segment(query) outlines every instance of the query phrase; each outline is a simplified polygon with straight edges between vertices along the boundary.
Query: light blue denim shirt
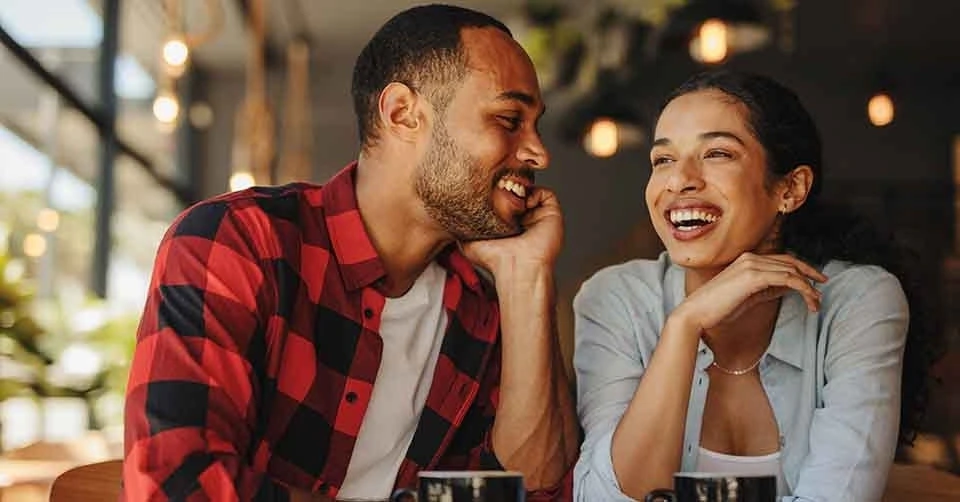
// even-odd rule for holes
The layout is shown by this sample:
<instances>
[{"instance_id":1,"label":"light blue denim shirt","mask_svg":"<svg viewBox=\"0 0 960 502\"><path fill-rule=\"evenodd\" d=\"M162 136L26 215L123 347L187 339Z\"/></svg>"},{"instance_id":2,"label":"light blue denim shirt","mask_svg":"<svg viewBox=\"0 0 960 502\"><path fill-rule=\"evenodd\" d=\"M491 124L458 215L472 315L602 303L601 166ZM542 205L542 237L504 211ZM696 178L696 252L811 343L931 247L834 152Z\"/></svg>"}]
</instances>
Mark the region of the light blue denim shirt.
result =
<instances>
[{"instance_id":1,"label":"light blue denim shirt","mask_svg":"<svg viewBox=\"0 0 960 502\"><path fill-rule=\"evenodd\" d=\"M783 474L792 495L783 497L782 501L870 502L880 500L895 451L899 425L901 368L908 321L908 304L897 278L881 268L831 261L823 270L830 280L819 287L823 293L820 312L811 314L797 292L784 296L772 339L759 367L761 381L769 399L779 428ZM632 500L621 491L611 461L611 437L633 396L656 345L667 315L684 299L684 271L663 253L658 260L636 260L605 268L584 283L573 302L576 319L574 364L578 381L578 414L586 433L574 480L575 498L580 501L609 501ZM701 340L687 413L681 470L695 471L704 406L709 386L708 368L714 358L710 350Z\"/></svg>"}]
</instances>

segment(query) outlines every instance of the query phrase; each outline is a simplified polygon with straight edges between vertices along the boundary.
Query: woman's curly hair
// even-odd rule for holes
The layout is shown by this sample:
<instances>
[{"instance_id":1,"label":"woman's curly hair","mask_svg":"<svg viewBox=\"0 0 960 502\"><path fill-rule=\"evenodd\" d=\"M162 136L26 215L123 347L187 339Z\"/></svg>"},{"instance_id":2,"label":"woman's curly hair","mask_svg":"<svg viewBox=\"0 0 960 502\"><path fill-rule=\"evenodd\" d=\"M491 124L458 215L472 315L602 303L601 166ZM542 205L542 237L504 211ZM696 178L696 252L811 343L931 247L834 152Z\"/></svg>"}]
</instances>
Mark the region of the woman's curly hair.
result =
<instances>
[{"instance_id":1,"label":"woman's curly hair","mask_svg":"<svg viewBox=\"0 0 960 502\"><path fill-rule=\"evenodd\" d=\"M918 256L896 241L892 234L881 231L866 219L844 206L830 205L820 199L823 184L821 139L815 123L795 93L768 77L726 70L717 70L696 75L677 88L664 102L664 106L677 97L701 90L718 90L746 108L750 128L767 153L769 180L775 181L801 165L808 165L813 172L813 183L805 203L797 210L784 216L780 233L784 249L811 263L821 265L833 259L880 266L898 278L909 303L910 313L903 367L901 397L900 444L908 444L913 441L925 415L932 379L930 368L943 352L944 342L940 303L933 294L936 290L924 284L920 277L924 268Z\"/></svg>"}]
</instances>

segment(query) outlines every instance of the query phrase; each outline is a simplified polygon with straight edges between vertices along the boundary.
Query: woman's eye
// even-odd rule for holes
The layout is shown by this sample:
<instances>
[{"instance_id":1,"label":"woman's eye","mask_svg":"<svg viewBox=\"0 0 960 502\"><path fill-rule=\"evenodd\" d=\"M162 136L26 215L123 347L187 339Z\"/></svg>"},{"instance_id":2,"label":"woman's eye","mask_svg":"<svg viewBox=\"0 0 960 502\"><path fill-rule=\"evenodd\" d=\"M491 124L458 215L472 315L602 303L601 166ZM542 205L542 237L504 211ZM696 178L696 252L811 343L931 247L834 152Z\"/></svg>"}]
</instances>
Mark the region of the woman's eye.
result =
<instances>
[{"instance_id":1,"label":"woman's eye","mask_svg":"<svg viewBox=\"0 0 960 502\"><path fill-rule=\"evenodd\" d=\"M706 158L732 158L732 155L728 152L721 150L709 150L705 155Z\"/></svg>"},{"instance_id":2,"label":"woman's eye","mask_svg":"<svg viewBox=\"0 0 960 502\"><path fill-rule=\"evenodd\" d=\"M659 157L654 157L652 161L652 166L658 166L669 162L672 160L668 157L662 156L657 156Z\"/></svg>"}]
</instances>

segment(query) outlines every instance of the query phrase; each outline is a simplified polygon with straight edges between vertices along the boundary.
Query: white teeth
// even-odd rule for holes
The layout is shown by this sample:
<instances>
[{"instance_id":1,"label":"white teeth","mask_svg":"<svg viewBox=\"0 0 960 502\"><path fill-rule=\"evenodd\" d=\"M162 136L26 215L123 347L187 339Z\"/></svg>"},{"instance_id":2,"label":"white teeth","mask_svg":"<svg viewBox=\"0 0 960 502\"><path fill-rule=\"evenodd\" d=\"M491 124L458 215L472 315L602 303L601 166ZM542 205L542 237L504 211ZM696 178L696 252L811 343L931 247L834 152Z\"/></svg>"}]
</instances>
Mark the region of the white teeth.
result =
<instances>
[{"instance_id":1,"label":"white teeth","mask_svg":"<svg viewBox=\"0 0 960 502\"><path fill-rule=\"evenodd\" d=\"M525 186L512 180L506 179L501 179L498 183L498 187L504 189L513 193L521 198L526 198L526 190Z\"/></svg>"},{"instance_id":2,"label":"white teeth","mask_svg":"<svg viewBox=\"0 0 960 502\"><path fill-rule=\"evenodd\" d=\"M669 217L672 223L679 225L679 224L694 221L703 221L708 223L712 223L718 220L719 216L707 212L702 210L692 209L680 209L676 210L670 210ZM685 225L681 227L683 228L693 227L689 225Z\"/></svg>"}]
</instances>

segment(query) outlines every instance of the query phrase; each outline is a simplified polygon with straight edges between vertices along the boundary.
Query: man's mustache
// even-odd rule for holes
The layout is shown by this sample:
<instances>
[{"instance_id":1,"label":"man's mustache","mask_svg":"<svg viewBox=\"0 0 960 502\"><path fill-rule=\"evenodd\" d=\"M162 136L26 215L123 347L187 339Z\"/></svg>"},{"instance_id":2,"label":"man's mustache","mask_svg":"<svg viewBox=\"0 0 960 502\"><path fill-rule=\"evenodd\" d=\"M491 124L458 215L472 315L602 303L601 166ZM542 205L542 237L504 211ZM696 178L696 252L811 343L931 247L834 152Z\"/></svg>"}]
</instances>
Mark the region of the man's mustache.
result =
<instances>
[{"instance_id":1,"label":"man's mustache","mask_svg":"<svg viewBox=\"0 0 960 502\"><path fill-rule=\"evenodd\" d=\"M523 168L501 168L497 173L495 180L498 181L507 176L522 178L528 180L531 184L535 184L535 171L527 166Z\"/></svg>"}]
</instances>

